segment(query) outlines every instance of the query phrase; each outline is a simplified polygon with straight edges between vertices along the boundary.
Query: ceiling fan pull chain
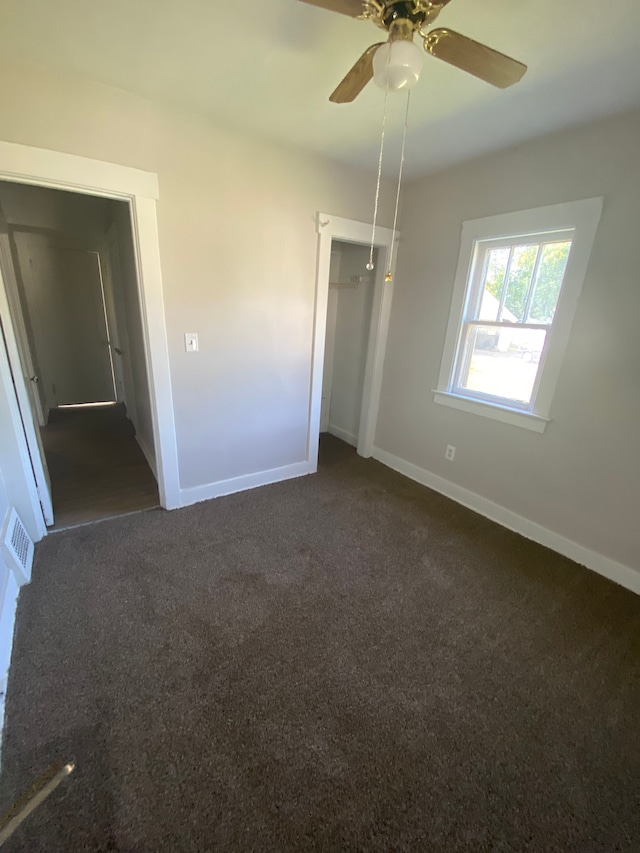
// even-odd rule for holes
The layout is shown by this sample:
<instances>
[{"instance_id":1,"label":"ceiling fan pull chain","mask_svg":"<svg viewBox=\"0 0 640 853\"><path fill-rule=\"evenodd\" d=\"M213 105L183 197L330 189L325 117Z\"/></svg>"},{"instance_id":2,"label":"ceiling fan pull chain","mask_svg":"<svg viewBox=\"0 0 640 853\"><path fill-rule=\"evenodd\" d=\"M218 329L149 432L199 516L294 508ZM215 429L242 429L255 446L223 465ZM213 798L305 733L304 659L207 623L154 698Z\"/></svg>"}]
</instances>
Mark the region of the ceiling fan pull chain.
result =
<instances>
[{"instance_id":1,"label":"ceiling fan pull chain","mask_svg":"<svg viewBox=\"0 0 640 853\"><path fill-rule=\"evenodd\" d=\"M382 169L387 113L387 108L388 86L384 90L383 114L380 147L375 199L369 260L365 268L370 271L374 269L373 256L380 191Z\"/></svg>"},{"instance_id":2,"label":"ceiling fan pull chain","mask_svg":"<svg viewBox=\"0 0 640 853\"><path fill-rule=\"evenodd\" d=\"M407 97L401 153L394 216L392 232L392 240L390 248L388 270L385 276L385 281L390 283L393 279L392 272L398 214L402 178L405 155L405 146L408 127L411 89L407 90Z\"/></svg>"}]
</instances>

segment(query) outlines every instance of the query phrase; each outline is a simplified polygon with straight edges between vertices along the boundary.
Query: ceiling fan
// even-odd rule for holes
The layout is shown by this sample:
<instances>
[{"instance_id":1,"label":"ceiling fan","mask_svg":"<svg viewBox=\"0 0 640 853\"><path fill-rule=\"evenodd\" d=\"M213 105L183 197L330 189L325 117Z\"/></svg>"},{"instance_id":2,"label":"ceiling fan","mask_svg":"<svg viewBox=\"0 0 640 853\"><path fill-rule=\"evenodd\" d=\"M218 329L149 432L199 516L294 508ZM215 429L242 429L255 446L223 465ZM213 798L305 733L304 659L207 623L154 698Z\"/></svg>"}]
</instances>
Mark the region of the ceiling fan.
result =
<instances>
[{"instance_id":1,"label":"ceiling fan","mask_svg":"<svg viewBox=\"0 0 640 853\"><path fill-rule=\"evenodd\" d=\"M527 66L499 52L450 29L438 28L425 32L451 0L301 0L306 3L355 18L369 20L389 33L387 41L375 44L367 49L330 96L330 102L345 103L353 101L372 78L383 88L394 90L408 89L418 81L423 55L413 41L416 32L423 40L424 48L427 53L500 88L506 88L518 82L527 70Z\"/></svg>"}]
</instances>

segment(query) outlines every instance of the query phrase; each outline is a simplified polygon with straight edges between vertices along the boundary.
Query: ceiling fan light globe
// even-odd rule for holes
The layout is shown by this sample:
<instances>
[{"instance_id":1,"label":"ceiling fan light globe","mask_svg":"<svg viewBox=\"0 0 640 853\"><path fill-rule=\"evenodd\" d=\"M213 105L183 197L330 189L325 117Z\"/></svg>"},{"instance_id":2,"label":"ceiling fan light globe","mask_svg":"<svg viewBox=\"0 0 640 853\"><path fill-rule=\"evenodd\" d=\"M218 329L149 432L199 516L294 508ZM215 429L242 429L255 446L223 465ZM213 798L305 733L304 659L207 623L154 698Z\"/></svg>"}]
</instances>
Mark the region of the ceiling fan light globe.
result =
<instances>
[{"instance_id":1,"label":"ceiling fan light globe","mask_svg":"<svg viewBox=\"0 0 640 853\"><path fill-rule=\"evenodd\" d=\"M418 82L422 66L423 52L410 40L397 40L395 41L387 42L379 47L373 58L373 69L374 81L380 88L392 91L403 91L412 87Z\"/></svg>"}]
</instances>

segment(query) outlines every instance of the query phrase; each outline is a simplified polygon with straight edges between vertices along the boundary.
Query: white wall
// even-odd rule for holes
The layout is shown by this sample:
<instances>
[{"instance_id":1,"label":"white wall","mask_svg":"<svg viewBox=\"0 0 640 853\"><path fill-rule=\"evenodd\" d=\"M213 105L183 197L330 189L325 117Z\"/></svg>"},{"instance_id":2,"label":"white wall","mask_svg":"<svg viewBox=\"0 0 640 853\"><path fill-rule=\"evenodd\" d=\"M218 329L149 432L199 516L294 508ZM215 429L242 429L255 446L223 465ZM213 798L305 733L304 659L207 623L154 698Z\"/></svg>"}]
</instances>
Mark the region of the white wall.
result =
<instances>
[{"instance_id":1,"label":"white wall","mask_svg":"<svg viewBox=\"0 0 640 853\"><path fill-rule=\"evenodd\" d=\"M3 63L0 67L0 139L88 156L156 172L159 176L158 224L176 423L181 486L187 488L300 462L306 458L317 245L314 214L319 210L366 222L371 219L375 178L316 156L219 130L200 118L165 109L116 89ZM393 188L385 183L381 223L389 225ZM199 333L200 353L184 353L183 333Z\"/></svg>"},{"instance_id":2,"label":"white wall","mask_svg":"<svg viewBox=\"0 0 640 853\"><path fill-rule=\"evenodd\" d=\"M633 568L640 568L640 449L640 388L637 369L640 362L638 242L640 215L640 171L639 166L640 114L632 113L539 139L416 181L405 189L401 228L402 233L376 442L377 447L502 506L603 556ZM603 195L604 208L546 431L540 434L434 404L431 389L436 387L445 335L463 221L484 216ZM457 446L454 464L444 461L446 444Z\"/></svg>"},{"instance_id":3,"label":"white wall","mask_svg":"<svg viewBox=\"0 0 640 853\"><path fill-rule=\"evenodd\" d=\"M339 255L339 262L336 266L340 283L349 282L353 276L366 276L368 280L355 287L330 287L330 299L327 318L327 351L325 355L325 369L331 371L326 388L323 381L323 392L330 396L328 431L357 447L361 410L363 386L373 298L374 278L365 268L370 255L368 247L334 241L331 252Z\"/></svg>"}]
</instances>

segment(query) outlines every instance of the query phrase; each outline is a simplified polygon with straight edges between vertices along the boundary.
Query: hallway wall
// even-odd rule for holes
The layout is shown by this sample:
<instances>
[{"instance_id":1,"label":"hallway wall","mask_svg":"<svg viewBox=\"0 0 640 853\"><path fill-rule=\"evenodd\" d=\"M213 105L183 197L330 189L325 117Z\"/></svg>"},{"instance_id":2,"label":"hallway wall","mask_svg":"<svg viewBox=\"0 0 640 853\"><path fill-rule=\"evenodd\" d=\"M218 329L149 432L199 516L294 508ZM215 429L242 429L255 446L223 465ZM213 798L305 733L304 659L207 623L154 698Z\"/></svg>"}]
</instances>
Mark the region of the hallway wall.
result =
<instances>
[{"instance_id":1,"label":"hallway wall","mask_svg":"<svg viewBox=\"0 0 640 853\"><path fill-rule=\"evenodd\" d=\"M135 255L132 237L130 210L129 205L121 202L111 202L110 213L110 222L116 227L118 264L120 278L119 283L123 317L119 317L119 324L126 336L125 347L127 348L125 369L130 385L127 397L129 405L127 412L136 430L136 437L155 474L155 459L151 404L142 326Z\"/></svg>"}]
</instances>

